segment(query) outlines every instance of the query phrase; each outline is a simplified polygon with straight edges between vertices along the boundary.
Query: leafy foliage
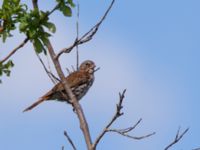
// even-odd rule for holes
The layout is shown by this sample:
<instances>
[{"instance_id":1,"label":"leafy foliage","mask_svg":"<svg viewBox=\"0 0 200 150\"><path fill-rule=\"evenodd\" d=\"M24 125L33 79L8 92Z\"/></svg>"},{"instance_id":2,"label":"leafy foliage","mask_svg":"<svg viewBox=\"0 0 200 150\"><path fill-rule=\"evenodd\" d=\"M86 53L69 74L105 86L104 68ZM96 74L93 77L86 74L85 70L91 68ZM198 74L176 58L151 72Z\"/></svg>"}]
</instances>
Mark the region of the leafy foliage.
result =
<instances>
[{"instance_id":1,"label":"leafy foliage","mask_svg":"<svg viewBox=\"0 0 200 150\"><path fill-rule=\"evenodd\" d=\"M72 16L72 12L71 8L76 6L75 5L73 2L73 0L66 0L68 1L64 0L56 0L59 4L59 9L63 14L64 16L68 16L68 17Z\"/></svg>"},{"instance_id":2,"label":"leafy foliage","mask_svg":"<svg viewBox=\"0 0 200 150\"><path fill-rule=\"evenodd\" d=\"M46 54L46 46L47 48L49 42L48 38L51 36L50 32L54 33L56 32L56 28L55 24L49 21L49 15L54 11L57 10L62 11L63 15L68 17L72 16L72 8L76 6L75 5L72 0L56 0L57 4L53 11L46 11L47 12L41 11L36 8L32 10L29 10L27 5L26 4L22 4L20 0L3 0L3 3L1 8L0 9L0 38L2 38L3 42L5 42L7 38L12 36L11 31L15 30L18 28L20 32L21 33L25 34L31 42L32 42L35 49L36 53L42 53ZM0 62L0 77L4 74L8 76L10 75L10 68L14 65L12 61L9 61L5 64L4 64Z\"/></svg>"},{"instance_id":3,"label":"leafy foliage","mask_svg":"<svg viewBox=\"0 0 200 150\"><path fill-rule=\"evenodd\" d=\"M13 62L11 60L9 61L5 64L0 63L0 75L1 77L4 73L6 76L10 76L10 71L11 73L10 68L14 66ZM0 84L2 82L0 79Z\"/></svg>"},{"instance_id":4,"label":"leafy foliage","mask_svg":"<svg viewBox=\"0 0 200 150\"><path fill-rule=\"evenodd\" d=\"M0 37L2 36L3 43L4 42L5 42L7 37L8 37L12 36L11 31L16 29L16 23L18 23L20 18L25 14L27 10L27 6L23 4L24 5L20 4L20 0L4 0L2 6L2 8L0 10L0 18L3 22L3 24L1 28Z\"/></svg>"},{"instance_id":5,"label":"leafy foliage","mask_svg":"<svg viewBox=\"0 0 200 150\"><path fill-rule=\"evenodd\" d=\"M47 46L48 42L48 37L52 35L43 29L43 27L47 28L50 32L55 33L56 31L56 27L53 23L49 22L48 12L38 11L38 9L33 9L35 10L31 10L30 13L26 13L25 15L20 18L20 23L19 28L20 32L25 33L30 40L32 41L36 51L38 53L44 52L46 55L46 51L44 46Z\"/></svg>"}]
</instances>

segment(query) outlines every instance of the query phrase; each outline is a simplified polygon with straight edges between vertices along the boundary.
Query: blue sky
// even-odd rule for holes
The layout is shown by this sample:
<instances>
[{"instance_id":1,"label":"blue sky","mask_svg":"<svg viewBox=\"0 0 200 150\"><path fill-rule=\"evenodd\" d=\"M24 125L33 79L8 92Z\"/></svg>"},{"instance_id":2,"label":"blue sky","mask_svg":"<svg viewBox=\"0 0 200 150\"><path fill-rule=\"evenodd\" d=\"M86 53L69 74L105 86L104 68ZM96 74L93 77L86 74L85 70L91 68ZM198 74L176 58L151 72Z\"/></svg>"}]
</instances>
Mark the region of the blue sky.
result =
<instances>
[{"instance_id":1,"label":"blue sky","mask_svg":"<svg viewBox=\"0 0 200 150\"><path fill-rule=\"evenodd\" d=\"M200 147L199 137L200 133L199 111L200 87L200 71L199 67L200 63L200 43L200 23L199 19L200 11L199 7L200 3L198 0L179 0L157 1L159 0L122 1L118 0L107 18L94 38L91 42L79 47L80 51L80 61L87 59L94 60L101 69L95 75L96 78L93 86L81 102L85 112L93 140L112 116L115 110L115 105L118 101L118 92L127 89L126 98L124 102L124 116L119 119L113 126L113 128L124 128L129 126L136 122L141 117L143 120L139 127L130 134L138 136L156 131L156 135L140 141L136 141L119 136L115 134L107 134L98 146L98 149L114 149L119 150L123 149L130 150L134 149L143 150L161 150L173 140L179 125L183 131L186 127L190 127L189 131L179 143L172 148L172 150L182 149L187 150ZM77 119L70 106L56 102L47 102L42 104L32 111L26 113L22 113L23 109L36 100L53 86L36 57L30 42L14 56L12 58L15 64L10 78L3 77L3 84L0 85L0 149L9 150L23 150L27 149L32 150L53 150L60 149L64 145L66 149L71 149L63 134L63 130L67 130L79 149L85 149L85 144L78 123ZM51 17L51 20L56 22L57 27L57 31L51 40L56 51L68 46L73 40L75 36L75 17L69 18L65 18L58 12ZM97 1L89 0L86 2L80 2L80 34L85 32L96 23L109 5L109 1ZM16 36L8 40L6 44L0 43L0 59L4 57L7 53L21 42L24 37L15 32ZM64 69L75 64L75 52L71 54L62 56L61 61ZM54 6L53 2L45 3L41 1L41 8L48 9ZM45 56L43 61L47 62Z\"/></svg>"}]
</instances>

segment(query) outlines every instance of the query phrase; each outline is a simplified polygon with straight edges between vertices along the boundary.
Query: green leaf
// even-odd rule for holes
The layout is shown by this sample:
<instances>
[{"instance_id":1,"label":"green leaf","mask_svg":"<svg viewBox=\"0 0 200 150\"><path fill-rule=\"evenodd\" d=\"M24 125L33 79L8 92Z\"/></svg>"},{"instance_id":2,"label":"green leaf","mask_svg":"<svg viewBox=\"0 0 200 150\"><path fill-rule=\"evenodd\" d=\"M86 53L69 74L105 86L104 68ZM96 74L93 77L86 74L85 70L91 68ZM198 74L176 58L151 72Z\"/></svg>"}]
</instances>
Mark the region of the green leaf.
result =
<instances>
[{"instance_id":1,"label":"green leaf","mask_svg":"<svg viewBox=\"0 0 200 150\"><path fill-rule=\"evenodd\" d=\"M4 73L6 76L10 76L10 72L11 74L10 68L14 66L13 62L11 61L13 60L10 60L5 64L0 63L0 75L1 77ZM2 82L0 78L0 84Z\"/></svg>"},{"instance_id":2,"label":"green leaf","mask_svg":"<svg viewBox=\"0 0 200 150\"><path fill-rule=\"evenodd\" d=\"M12 60L9 60L7 64L8 66L8 68L10 68L14 66L14 62L13 64Z\"/></svg>"},{"instance_id":3,"label":"green leaf","mask_svg":"<svg viewBox=\"0 0 200 150\"><path fill-rule=\"evenodd\" d=\"M43 45L39 39L34 39L33 42L33 44L35 48L35 50L37 53L41 53L44 49Z\"/></svg>"},{"instance_id":4,"label":"green leaf","mask_svg":"<svg viewBox=\"0 0 200 150\"><path fill-rule=\"evenodd\" d=\"M45 22L44 25L45 26L53 33L57 32L56 31L56 27L55 24L54 24L50 22Z\"/></svg>"},{"instance_id":5,"label":"green leaf","mask_svg":"<svg viewBox=\"0 0 200 150\"><path fill-rule=\"evenodd\" d=\"M3 72L7 75L5 76L10 76L11 71L9 70L3 70Z\"/></svg>"},{"instance_id":6,"label":"green leaf","mask_svg":"<svg viewBox=\"0 0 200 150\"><path fill-rule=\"evenodd\" d=\"M17 5L19 5L20 0L13 0L13 2Z\"/></svg>"},{"instance_id":7,"label":"green leaf","mask_svg":"<svg viewBox=\"0 0 200 150\"><path fill-rule=\"evenodd\" d=\"M43 33L45 37L50 37L52 35L50 33L46 32Z\"/></svg>"},{"instance_id":8,"label":"green leaf","mask_svg":"<svg viewBox=\"0 0 200 150\"><path fill-rule=\"evenodd\" d=\"M60 8L60 9L63 13L64 15L69 17L72 16L72 11L70 7L68 6L62 5Z\"/></svg>"},{"instance_id":9,"label":"green leaf","mask_svg":"<svg viewBox=\"0 0 200 150\"><path fill-rule=\"evenodd\" d=\"M26 22L22 22L19 26L20 31L23 32L24 32L27 27L28 27L28 23Z\"/></svg>"},{"instance_id":10,"label":"green leaf","mask_svg":"<svg viewBox=\"0 0 200 150\"><path fill-rule=\"evenodd\" d=\"M14 62L13 64L12 60L9 60L4 66L3 64L3 68L8 69L9 69L14 66Z\"/></svg>"},{"instance_id":11,"label":"green leaf","mask_svg":"<svg viewBox=\"0 0 200 150\"><path fill-rule=\"evenodd\" d=\"M45 46L48 46L49 41L48 40L48 36L43 35L43 36L40 37L42 41Z\"/></svg>"},{"instance_id":12,"label":"green leaf","mask_svg":"<svg viewBox=\"0 0 200 150\"><path fill-rule=\"evenodd\" d=\"M33 39L37 38L37 31L33 29L28 29L30 30L26 33L28 33L28 37L31 39Z\"/></svg>"},{"instance_id":13,"label":"green leaf","mask_svg":"<svg viewBox=\"0 0 200 150\"><path fill-rule=\"evenodd\" d=\"M69 3L71 7L75 7L75 3L74 5L73 0L68 0L68 4Z\"/></svg>"}]
</instances>

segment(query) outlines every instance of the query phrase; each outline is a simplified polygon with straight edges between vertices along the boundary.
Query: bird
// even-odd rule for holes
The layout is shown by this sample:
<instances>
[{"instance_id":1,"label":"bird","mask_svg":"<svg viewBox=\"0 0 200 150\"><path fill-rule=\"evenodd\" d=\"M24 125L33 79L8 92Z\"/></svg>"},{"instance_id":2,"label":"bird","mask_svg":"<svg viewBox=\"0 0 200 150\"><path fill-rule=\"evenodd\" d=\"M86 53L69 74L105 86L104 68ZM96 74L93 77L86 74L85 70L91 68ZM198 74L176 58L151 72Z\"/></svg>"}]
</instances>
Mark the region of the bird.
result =
<instances>
[{"instance_id":1,"label":"bird","mask_svg":"<svg viewBox=\"0 0 200 150\"><path fill-rule=\"evenodd\" d=\"M82 62L78 70L71 73L66 77L65 78L74 95L75 95L78 101L86 94L92 85L94 81L95 77L94 76L95 68L96 66L94 62L90 60L85 60L87 61ZM66 102L70 104L70 99L65 90L61 82L59 82L50 90L45 94L42 96L35 102L24 110L23 112L29 111L31 110L40 104L45 101L54 100L60 101L62 102Z\"/></svg>"}]
</instances>

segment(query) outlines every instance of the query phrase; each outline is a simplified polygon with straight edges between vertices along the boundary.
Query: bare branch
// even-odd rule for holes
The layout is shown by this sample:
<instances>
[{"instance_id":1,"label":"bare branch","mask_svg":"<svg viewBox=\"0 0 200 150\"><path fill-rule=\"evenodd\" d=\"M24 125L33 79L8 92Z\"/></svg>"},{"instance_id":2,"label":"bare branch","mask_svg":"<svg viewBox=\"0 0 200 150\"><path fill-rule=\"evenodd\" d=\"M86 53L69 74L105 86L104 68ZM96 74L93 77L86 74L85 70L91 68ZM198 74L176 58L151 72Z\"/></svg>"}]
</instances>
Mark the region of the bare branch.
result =
<instances>
[{"instance_id":1,"label":"bare branch","mask_svg":"<svg viewBox=\"0 0 200 150\"><path fill-rule=\"evenodd\" d=\"M64 74L61 68L60 62L56 59L56 55L53 47L48 38L47 44L47 48L52 60L59 77L64 88L66 93L67 93L70 99L70 102L74 108L78 117L80 125L80 127L83 133L86 144L88 149L91 150L92 146L92 143L90 134L87 122L83 111L81 106L77 100L76 96L73 93L66 79L65 78ZM38 6L37 7L38 9Z\"/></svg>"},{"instance_id":2,"label":"bare branch","mask_svg":"<svg viewBox=\"0 0 200 150\"><path fill-rule=\"evenodd\" d=\"M116 111L112 119L111 120L102 131L98 137L96 139L93 145L93 148L96 149L96 145L97 146L99 142L102 138L107 132L114 132L126 137L137 140L140 140L151 136L155 134L155 132L142 136L140 136L138 137L129 135L128 133L133 130L139 125L142 120L141 118L132 126L127 128L121 129L110 129L110 127L117 119L119 117L123 115L123 111L122 113L121 111L123 107L124 106L122 106L125 95L126 90L125 90L121 93L119 93L119 101L117 105L116 106Z\"/></svg>"},{"instance_id":3,"label":"bare branch","mask_svg":"<svg viewBox=\"0 0 200 150\"><path fill-rule=\"evenodd\" d=\"M78 39L76 38L73 44L67 48L62 49L57 55L56 58L58 59L63 53L67 53L71 52L72 49L78 45L80 45L87 42L91 40L98 30L100 26L105 19L112 7L115 1L116 0L112 0L111 4L110 5L105 13L99 22L95 25L87 32L80 38Z\"/></svg>"},{"instance_id":4,"label":"bare branch","mask_svg":"<svg viewBox=\"0 0 200 150\"><path fill-rule=\"evenodd\" d=\"M180 126L175 137L174 141L171 141L173 142L169 144L164 150L167 150L180 141L187 132L188 132L189 128L185 129L184 132L183 131L180 135Z\"/></svg>"},{"instance_id":5,"label":"bare branch","mask_svg":"<svg viewBox=\"0 0 200 150\"><path fill-rule=\"evenodd\" d=\"M63 72L61 68L61 66L58 60L54 58L56 57L56 55L52 46L50 42L48 42L48 45L47 45L49 53L51 57L56 69L59 76L67 94L69 95L70 99L70 103L72 103L72 105L77 113L76 113L79 119L80 125L81 128L87 145L88 149L91 149L92 143L90 134L87 122L83 111L81 106L77 100L76 96L72 93L71 88L70 88L68 83L66 79L65 81L65 77Z\"/></svg>"},{"instance_id":6,"label":"bare branch","mask_svg":"<svg viewBox=\"0 0 200 150\"><path fill-rule=\"evenodd\" d=\"M52 72L48 70L40 56L36 53L36 55L41 63L44 69L48 76L55 85L57 82L61 82L60 81Z\"/></svg>"},{"instance_id":7,"label":"bare branch","mask_svg":"<svg viewBox=\"0 0 200 150\"><path fill-rule=\"evenodd\" d=\"M136 124L134 126L123 129L108 129L107 132L114 132L126 137L137 140L140 140L151 136L155 134L155 132L142 136L137 137L129 135L128 133L133 130L139 125L142 120L141 117Z\"/></svg>"},{"instance_id":8,"label":"bare branch","mask_svg":"<svg viewBox=\"0 0 200 150\"><path fill-rule=\"evenodd\" d=\"M112 119L111 120L102 131L95 141L93 145L93 148L96 149L96 147L99 142L105 134L107 131L108 133L109 128L113 123L116 119L122 115L124 114L121 112L121 110L123 107L122 108L122 103L124 99L126 90L125 90L121 93L123 94L119 93L119 102L116 107L116 111Z\"/></svg>"},{"instance_id":9,"label":"bare branch","mask_svg":"<svg viewBox=\"0 0 200 150\"><path fill-rule=\"evenodd\" d=\"M77 16L76 27L77 35L76 39L80 38L79 37L79 13L80 9L79 5L79 1L77 0ZM77 61L76 66L77 71L79 67L79 52L78 45L76 45L76 56L77 58L76 59Z\"/></svg>"},{"instance_id":10,"label":"bare branch","mask_svg":"<svg viewBox=\"0 0 200 150\"><path fill-rule=\"evenodd\" d=\"M67 139L71 146L72 146L73 150L76 150L76 148L72 140L69 135L68 135L66 131L64 131L64 135Z\"/></svg>"},{"instance_id":11,"label":"bare branch","mask_svg":"<svg viewBox=\"0 0 200 150\"><path fill-rule=\"evenodd\" d=\"M134 129L141 123L142 119L141 117L138 121L139 122L136 122L134 126L123 129L119 130L121 129L116 129L120 132L125 133L129 132Z\"/></svg>"},{"instance_id":12,"label":"bare branch","mask_svg":"<svg viewBox=\"0 0 200 150\"><path fill-rule=\"evenodd\" d=\"M139 140L150 137L151 136L157 133L154 132L143 136L141 136L137 137L139 136L135 137L137 136L132 136L126 133L127 132L120 131L124 129L110 129L106 131L109 132L115 132L121 135L132 139ZM128 132L130 132L129 130Z\"/></svg>"},{"instance_id":13,"label":"bare branch","mask_svg":"<svg viewBox=\"0 0 200 150\"><path fill-rule=\"evenodd\" d=\"M21 43L8 54L5 58L0 61L0 63L3 63L7 60L14 54L16 53L14 52L16 52L26 44L29 40L29 38L25 38L22 43Z\"/></svg>"}]
</instances>

